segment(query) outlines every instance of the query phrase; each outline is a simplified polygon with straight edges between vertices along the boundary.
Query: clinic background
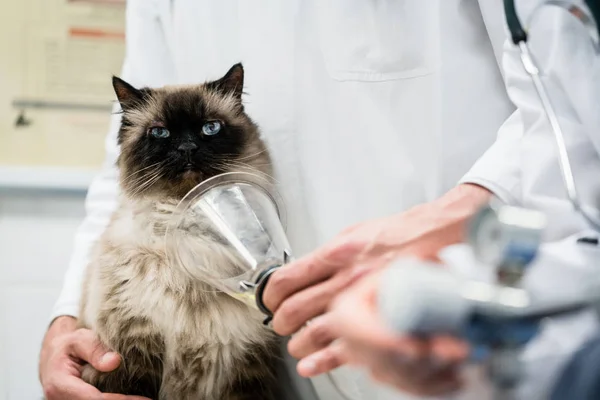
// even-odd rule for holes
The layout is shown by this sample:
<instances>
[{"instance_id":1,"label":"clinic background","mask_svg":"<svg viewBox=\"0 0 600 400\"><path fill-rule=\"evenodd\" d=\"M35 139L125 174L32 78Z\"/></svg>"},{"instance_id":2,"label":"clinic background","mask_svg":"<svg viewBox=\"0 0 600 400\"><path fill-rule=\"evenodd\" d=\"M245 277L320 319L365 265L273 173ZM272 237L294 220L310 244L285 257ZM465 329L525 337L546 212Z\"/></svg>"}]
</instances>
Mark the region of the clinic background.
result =
<instances>
[{"instance_id":1,"label":"clinic background","mask_svg":"<svg viewBox=\"0 0 600 400\"><path fill-rule=\"evenodd\" d=\"M125 0L0 0L0 400L20 400L41 399L42 393L38 380L37 363L42 338L49 322L49 315L60 290L64 273L68 266L75 232L84 215L84 200L87 187L102 162L104 154L104 138L108 130L113 94L110 83L112 74L119 75L124 51L124 22Z\"/></svg>"}]
</instances>

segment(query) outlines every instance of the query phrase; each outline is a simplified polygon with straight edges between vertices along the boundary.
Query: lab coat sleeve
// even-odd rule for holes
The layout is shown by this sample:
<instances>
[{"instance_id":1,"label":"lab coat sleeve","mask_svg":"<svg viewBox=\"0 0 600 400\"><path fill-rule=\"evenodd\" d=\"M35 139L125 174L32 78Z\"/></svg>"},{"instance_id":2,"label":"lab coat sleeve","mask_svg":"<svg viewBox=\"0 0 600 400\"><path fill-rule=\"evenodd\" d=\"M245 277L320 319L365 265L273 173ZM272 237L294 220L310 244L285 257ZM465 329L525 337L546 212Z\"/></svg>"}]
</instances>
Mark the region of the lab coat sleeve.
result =
<instances>
[{"instance_id":1,"label":"lab coat sleeve","mask_svg":"<svg viewBox=\"0 0 600 400\"><path fill-rule=\"evenodd\" d=\"M119 150L117 142L117 135L120 124L120 114L113 113L108 135L105 143L106 153L104 162L101 170L90 185L85 203L86 215L75 236L74 247L69 266L64 279L62 290L51 314L51 319L66 315L77 317L84 275L89 259L89 254L92 247L104 231L117 205L119 193L119 174L116 166ZM156 0L128 0L126 12L126 52L121 77L135 86L161 86L174 80L174 70L166 40L161 25L161 14ZM118 111L118 104L113 110ZM108 83L111 77L106 76Z\"/></svg>"},{"instance_id":2,"label":"lab coat sleeve","mask_svg":"<svg viewBox=\"0 0 600 400\"><path fill-rule=\"evenodd\" d=\"M491 191L504 202L511 204L516 204L520 202L520 170L518 154L519 141L523 134L521 112L517 109L499 129L495 143L486 151L458 183L473 183L484 187ZM492 2L481 0L480 8L490 41L499 64L500 71L504 77L514 69L519 59L515 48L508 42L502 2Z\"/></svg>"},{"instance_id":3,"label":"lab coat sleeve","mask_svg":"<svg viewBox=\"0 0 600 400\"><path fill-rule=\"evenodd\" d=\"M505 203L515 205L521 203L520 188L520 174L518 154L518 149L520 138L522 134L522 123L521 116L519 111L515 111L505 122L498 131L498 136L495 142L476 162L473 166L459 182L462 184L467 183L476 184L489 190L497 197Z\"/></svg>"},{"instance_id":4,"label":"lab coat sleeve","mask_svg":"<svg viewBox=\"0 0 600 400\"><path fill-rule=\"evenodd\" d=\"M513 197L520 206L538 209L548 216L548 224L544 234L547 240L557 240L567 234L586 227L581 218L573 216L572 207L567 198L558 159L557 146L549 121L530 77L523 67L519 48L508 41L504 46L503 67L508 95L516 108L521 127L507 134L501 130L497 141L463 180L484 184L490 181L494 184L487 187L498 192L494 186L498 186ZM597 200L597 177L600 172L595 135L586 133L597 132L598 120L596 89L593 85L596 52L584 27L569 13L558 7L543 7L537 10L534 19L526 8L520 18L525 21L530 20L528 45L535 61L541 69L540 77L547 91L564 135L566 149L570 155L572 171L576 178L578 192L583 204L595 204ZM511 146L504 143L509 141L511 135L515 138ZM590 112L590 107L594 107L595 113ZM506 147L504 152L495 150ZM523 1L519 4L531 4Z\"/></svg>"}]
</instances>

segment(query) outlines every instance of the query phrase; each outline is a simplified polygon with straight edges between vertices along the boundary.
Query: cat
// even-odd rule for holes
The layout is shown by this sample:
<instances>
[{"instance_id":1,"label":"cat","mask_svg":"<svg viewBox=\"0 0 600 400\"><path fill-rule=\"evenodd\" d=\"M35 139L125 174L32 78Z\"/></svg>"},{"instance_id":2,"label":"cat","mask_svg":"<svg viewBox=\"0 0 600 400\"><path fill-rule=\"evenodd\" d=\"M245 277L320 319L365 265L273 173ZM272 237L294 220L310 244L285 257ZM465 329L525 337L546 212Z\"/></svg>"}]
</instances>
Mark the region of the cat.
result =
<instances>
[{"instance_id":1,"label":"cat","mask_svg":"<svg viewBox=\"0 0 600 400\"><path fill-rule=\"evenodd\" d=\"M80 325L93 330L103 344L122 355L122 363L114 372L102 373L86 364L81 377L104 392L138 395L161 400L241 400L276 399L274 367L279 354L277 337L264 325L261 313L191 277L176 264L167 260L164 236L176 204L197 184L218 174L234 171L250 171L271 177L271 159L257 126L246 113L242 101L244 70L242 64L236 64L220 79L199 85L138 89L119 78L113 76L113 86L122 110L122 121L118 136L121 151L117 163L120 173L121 195L119 205L106 230L94 248L86 273L81 304ZM228 268L232 262L223 244L200 232L199 240L191 244L194 254L199 254L214 268Z\"/></svg>"}]
</instances>

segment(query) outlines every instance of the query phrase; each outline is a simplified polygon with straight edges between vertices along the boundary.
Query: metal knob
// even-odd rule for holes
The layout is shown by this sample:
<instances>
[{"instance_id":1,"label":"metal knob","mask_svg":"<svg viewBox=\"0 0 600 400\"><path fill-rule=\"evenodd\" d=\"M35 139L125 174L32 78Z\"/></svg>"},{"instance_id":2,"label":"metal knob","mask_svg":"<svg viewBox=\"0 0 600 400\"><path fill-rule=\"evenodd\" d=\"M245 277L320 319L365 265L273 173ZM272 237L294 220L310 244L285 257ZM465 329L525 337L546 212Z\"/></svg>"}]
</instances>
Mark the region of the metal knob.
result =
<instances>
[{"instance_id":1,"label":"metal knob","mask_svg":"<svg viewBox=\"0 0 600 400\"><path fill-rule=\"evenodd\" d=\"M542 234L546 224L546 216L539 211L503 205L497 206L490 204L483 207L472 219L467 231L468 241L479 261L497 268L498 278L499 283L512 286L519 282L528 264L535 258L542 238Z\"/></svg>"}]
</instances>

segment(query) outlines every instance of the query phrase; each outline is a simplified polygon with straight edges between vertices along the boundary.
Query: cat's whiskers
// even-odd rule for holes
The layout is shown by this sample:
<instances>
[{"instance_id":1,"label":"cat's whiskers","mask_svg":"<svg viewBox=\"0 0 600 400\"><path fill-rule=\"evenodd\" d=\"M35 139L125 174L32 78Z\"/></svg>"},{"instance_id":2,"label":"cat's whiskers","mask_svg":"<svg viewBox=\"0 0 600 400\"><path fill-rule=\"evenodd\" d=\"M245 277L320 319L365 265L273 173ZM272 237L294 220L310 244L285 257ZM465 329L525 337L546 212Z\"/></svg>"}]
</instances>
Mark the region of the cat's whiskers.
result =
<instances>
[{"instance_id":1,"label":"cat's whiskers","mask_svg":"<svg viewBox=\"0 0 600 400\"><path fill-rule=\"evenodd\" d=\"M153 173L150 177L147 178L147 180L140 184L132 194L131 192L131 197L136 196L144 191L157 181L163 176L165 170L159 169L157 171Z\"/></svg>"},{"instance_id":2,"label":"cat's whiskers","mask_svg":"<svg viewBox=\"0 0 600 400\"><path fill-rule=\"evenodd\" d=\"M267 150L266 148L260 151L246 156L241 158L239 158L235 161L241 161L255 158L256 157L259 155L264 153L268 151Z\"/></svg>"},{"instance_id":3,"label":"cat's whiskers","mask_svg":"<svg viewBox=\"0 0 600 400\"><path fill-rule=\"evenodd\" d=\"M235 159L237 161L241 161L250 160L250 162L257 158L262 154L269 151L267 150L269 149L263 149L263 150L250 154L240 158L236 158L240 155L236 154L230 153L224 153L219 155L220 157L227 158L228 162L231 160ZM214 159L215 162L218 159Z\"/></svg>"},{"instance_id":4,"label":"cat's whiskers","mask_svg":"<svg viewBox=\"0 0 600 400\"><path fill-rule=\"evenodd\" d=\"M135 196L145 190L163 176L166 170L170 163L177 161L171 157L160 162L153 164L150 166L143 168L146 173L139 177L136 177L133 181L129 183L129 186L134 186L137 188L131 194L131 196ZM154 170L150 171L147 170L154 166Z\"/></svg>"},{"instance_id":5,"label":"cat's whiskers","mask_svg":"<svg viewBox=\"0 0 600 400\"><path fill-rule=\"evenodd\" d=\"M232 160L228 162L228 164L237 166L249 169L256 170L257 173L261 173L265 175L269 175L268 174L264 172L257 169L257 167L268 166L272 165L268 163L260 164L251 164L239 161L240 160Z\"/></svg>"},{"instance_id":6,"label":"cat's whiskers","mask_svg":"<svg viewBox=\"0 0 600 400\"><path fill-rule=\"evenodd\" d=\"M146 173L142 175L137 177L129 182L130 187L131 186L137 186L142 182L149 178L148 177L153 175L157 173L159 169L157 166L156 169L151 171L147 171Z\"/></svg>"},{"instance_id":7,"label":"cat's whiskers","mask_svg":"<svg viewBox=\"0 0 600 400\"><path fill-rule=\"evenodd\" d=\"M155 169L151 171L148 172L132 181L132 182L128 185L138 187L146 183L146 181L150 179L158 174L165 172L163 171L162 171L161 167L155 167Z\"/></svg>"},{"instance_id":8,"label":"cat's whiskers","mask_svg":"<svg viewBox=\"0 0 600 400\"><path fill-rule=\"evenodd\" d=\"M159 165L164 162L162 161L150 165L136 171L123 178L125 180L126 180L138 174L151 168L159 166Z\"/></svg>"},{"instance_id":9,"label":"cat's whiskers","mask_svg":"<svg viewBox=\"0 0 600 400\"><path fill-rule=\"evenodd\" d=\"M229 161L216 162L216 167L226 170L230 170L232 167L244 171L253 173L267 178L271 180L275 181L275 178L271 175L265 172L258 169L257 167L266 166L270 166L270 164L249 164L241 162L238 160L227 160Z\"/></svg>"}]
</instances>

